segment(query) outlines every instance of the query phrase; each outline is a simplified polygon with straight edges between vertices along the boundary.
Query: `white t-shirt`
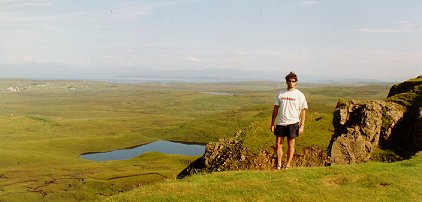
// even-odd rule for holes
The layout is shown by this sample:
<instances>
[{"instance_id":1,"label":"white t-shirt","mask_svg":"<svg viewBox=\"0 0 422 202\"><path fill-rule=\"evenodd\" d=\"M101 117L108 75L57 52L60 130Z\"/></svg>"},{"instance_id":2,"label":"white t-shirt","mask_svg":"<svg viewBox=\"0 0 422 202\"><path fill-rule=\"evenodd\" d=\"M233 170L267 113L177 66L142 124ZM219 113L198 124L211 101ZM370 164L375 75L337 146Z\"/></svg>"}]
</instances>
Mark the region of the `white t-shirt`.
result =
<instances>
[{"instance_id":1,"label":"white t-shirt","mask_svg":"<svg viewBox=\"0 0 422 202\"><path fill-rule=\"evenodd\" d=\"M299 116L302 109L308 109L308 106L305 97L303 93L297 89L291 91L289 90L281 90L275 99L274 104L275 105L279 106L276 123L278 125L286 125L293 124L299 122Z\"/></svg>"}]
</instances>

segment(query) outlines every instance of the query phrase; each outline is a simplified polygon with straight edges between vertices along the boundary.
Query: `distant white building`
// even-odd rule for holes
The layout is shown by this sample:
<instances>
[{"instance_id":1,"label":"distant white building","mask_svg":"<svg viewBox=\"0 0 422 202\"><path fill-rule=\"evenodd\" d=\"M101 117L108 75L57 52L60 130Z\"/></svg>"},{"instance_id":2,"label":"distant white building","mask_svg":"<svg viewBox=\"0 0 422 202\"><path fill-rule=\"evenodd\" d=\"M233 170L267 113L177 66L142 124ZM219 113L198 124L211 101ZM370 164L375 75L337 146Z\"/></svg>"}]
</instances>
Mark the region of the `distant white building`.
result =
<instances>
[{"instance_id":1,"label":"distant white building","mask_svg":"<svg viewBox=\"0 0 422 202\"><path fill-rule=\"evenodd\" d=\"M20 91L20 88L18 87L10 87L5 90L11 92L16 92Z\"/></svg>"}]
</instances>

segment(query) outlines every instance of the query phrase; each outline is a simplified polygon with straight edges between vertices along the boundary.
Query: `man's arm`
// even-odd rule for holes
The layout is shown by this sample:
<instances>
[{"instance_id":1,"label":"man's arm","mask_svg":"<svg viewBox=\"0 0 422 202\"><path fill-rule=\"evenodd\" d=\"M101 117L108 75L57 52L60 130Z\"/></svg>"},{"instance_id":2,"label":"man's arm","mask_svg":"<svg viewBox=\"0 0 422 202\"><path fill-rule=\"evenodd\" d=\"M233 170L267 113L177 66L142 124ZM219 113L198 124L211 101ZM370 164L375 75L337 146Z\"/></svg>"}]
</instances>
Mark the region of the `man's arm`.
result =
<instances>
[{"instance_id":1,"label":"man's arm","mask_svg":"<svg viewBox=\"0 0 422 202\"><path fill-rule=\"evenodd\" d=\"M274 108L272 113L271 128L271 132L274 132L275 128L275 127L274 123L277 116L279 107L278 105L274 105Z\"/></svg>"},{"instance_id":2,"label":"man's arm","mask_svg":"<svg viewBox=\"0 0 422 202\"><path fill-rule=\"evenodd\" d=\"M304 130L306 113L306 109L302 109L300 113L300 115L299 120L300 118L299 125L299 135L303 134Z\"/></svg>"}]
</instances>

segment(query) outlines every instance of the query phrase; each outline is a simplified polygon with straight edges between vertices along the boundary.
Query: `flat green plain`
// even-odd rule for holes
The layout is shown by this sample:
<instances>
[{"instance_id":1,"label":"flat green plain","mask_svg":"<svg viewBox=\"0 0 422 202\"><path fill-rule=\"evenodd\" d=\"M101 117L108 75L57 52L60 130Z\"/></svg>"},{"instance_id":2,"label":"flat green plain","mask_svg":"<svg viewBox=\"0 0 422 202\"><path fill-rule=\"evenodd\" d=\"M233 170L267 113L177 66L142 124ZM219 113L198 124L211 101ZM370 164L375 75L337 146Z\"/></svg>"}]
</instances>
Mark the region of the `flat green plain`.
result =
<instances>
[{"instance_id":1,"label":"flat green plain","mask_svg":"<svg viewBox=\"0 0 422 202\"><path fill-rule=\"evenodd\" d=\"M119 160L100 162L86 160L80 157L82 153L109 151L148 143L161 139L167 140L203 143L233 136L238 130L257 126L260 139L250 146L258 148L272 144L274 140L269 130L269 126L274 96L285 85L275 82L185 83L181 82L128 84L86 81L64 81L18 80L2 79L0 85L0 201L21 201L25 200L38 201L46 200L50 201L107 200L109 196L166 181L176 184L175 176L198 157L165 154L152 152L127 160ZM333 130L331 124L332 114L338 98L363 100L376 99L385 99L391 84L299 84L298 88L306 95L309 107L305 132L297 144L297 149L314 144L327 148ZM245 171L238 174L229 172L228 176L244 175L249 176L257 173ZM6 90L11 87L20 90L15 92Z\"/></svg>"}]
</instances>

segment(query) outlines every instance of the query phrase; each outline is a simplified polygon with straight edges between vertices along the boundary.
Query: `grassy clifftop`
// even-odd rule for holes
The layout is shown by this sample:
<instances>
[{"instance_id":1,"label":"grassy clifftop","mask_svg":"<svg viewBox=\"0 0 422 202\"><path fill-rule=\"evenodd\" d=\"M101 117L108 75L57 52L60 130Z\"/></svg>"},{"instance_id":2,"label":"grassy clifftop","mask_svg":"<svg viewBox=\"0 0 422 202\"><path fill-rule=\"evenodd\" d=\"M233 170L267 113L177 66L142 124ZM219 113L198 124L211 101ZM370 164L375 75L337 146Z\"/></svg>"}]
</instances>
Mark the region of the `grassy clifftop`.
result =
<instances>
[{"instance_id":1,"label":"grassy clifftop","mask_svg":"<svg viewBox=\"0 0 422 202\"><path fill-rule=\"evenodd\" d=\"M405 81L405 82L392 86L388 95L388 101L396 102L396 103L409 107L413 105L417 105L417 107L421 107L422 105L422 76L419 76L419 77Z\"/></svg>"},{"instance_id":2,"label":"grassy clifftop","mask_svg":"<svg viewBox=\"0 0 422 202\"><path fill-rule=\"evenodd\" d=\"M371 200L380 201L419 201L422 197L422 152L409 160L392 163L369 162L371 163L327 167L299 168L281 171L248 171L215 173L203 175L197 175L180 180L169 180L162 183L141 187L132 191L101 199L108 201L224 201L290 201L294 200L301 201L336 201L340 200L353 201Z\"/></svg>"}]
</instances>

